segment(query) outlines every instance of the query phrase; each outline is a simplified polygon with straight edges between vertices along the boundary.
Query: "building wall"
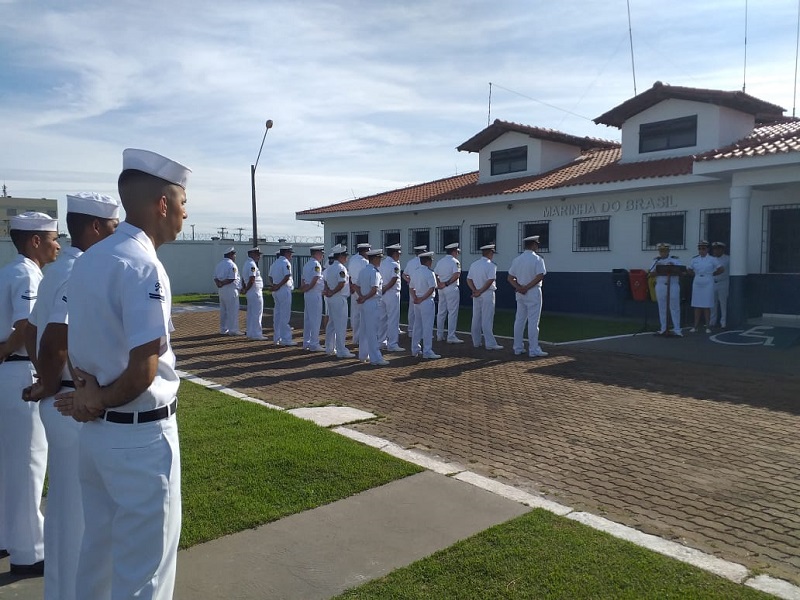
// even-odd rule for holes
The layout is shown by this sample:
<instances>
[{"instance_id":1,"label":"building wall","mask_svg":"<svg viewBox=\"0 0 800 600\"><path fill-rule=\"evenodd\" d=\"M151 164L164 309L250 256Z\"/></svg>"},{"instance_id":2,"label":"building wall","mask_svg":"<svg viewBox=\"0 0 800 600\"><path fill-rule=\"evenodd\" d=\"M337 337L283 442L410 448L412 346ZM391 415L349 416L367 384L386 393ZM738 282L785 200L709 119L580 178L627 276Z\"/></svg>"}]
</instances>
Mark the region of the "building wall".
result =
<instances>
[{"instance_id":1,"label":"building wall","mask_svg":"<svg viewBox=\"0 0 800 600\"><path fill-rule=\"evenodd\" d=\"M9 222L12 217L27 211L43 212L54 218L58 218L58 211L57 200L41 198L37 199L27 198L18 198L7 196L0 196L0 237L7 237L9 234Z\"/></svg>"},{"instance_id":2,"label":"building wall","mask_svg":"<svg viewBox=\"0 0 800 600\"><path fill-rule=\"evenodd\" d=\"M517 178L542 173L557 167L565 165L580 156L580 149L574 146L532 138L528 135L517 132L508 132L484 147L479 153L479 179L481 183L500 180ZM513 148L527 146L527 170L523 172L517 172L493 176L491 174L491 153L495 151Z\"/></svg>"}]
</instances>

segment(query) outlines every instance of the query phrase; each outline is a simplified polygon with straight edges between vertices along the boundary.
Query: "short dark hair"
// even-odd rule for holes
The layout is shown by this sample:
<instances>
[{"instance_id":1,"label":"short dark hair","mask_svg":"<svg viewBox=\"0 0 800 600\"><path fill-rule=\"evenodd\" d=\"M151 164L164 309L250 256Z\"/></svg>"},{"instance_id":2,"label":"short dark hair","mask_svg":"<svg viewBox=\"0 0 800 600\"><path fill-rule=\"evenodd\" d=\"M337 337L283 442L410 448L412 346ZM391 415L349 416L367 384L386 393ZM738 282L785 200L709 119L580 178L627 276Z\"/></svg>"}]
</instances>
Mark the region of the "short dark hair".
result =
<instances>
[{"instance_id":1,"label":"short dark hair","mask_svg":"<svg viewBox=\"0 0 800 600\"><path fill-rule=\"evenodd\" d=\"M23 230L13 229L10 232L10 237L17 251L21 253L30 238L43 232Z\"/></svg>"}]
</instances>

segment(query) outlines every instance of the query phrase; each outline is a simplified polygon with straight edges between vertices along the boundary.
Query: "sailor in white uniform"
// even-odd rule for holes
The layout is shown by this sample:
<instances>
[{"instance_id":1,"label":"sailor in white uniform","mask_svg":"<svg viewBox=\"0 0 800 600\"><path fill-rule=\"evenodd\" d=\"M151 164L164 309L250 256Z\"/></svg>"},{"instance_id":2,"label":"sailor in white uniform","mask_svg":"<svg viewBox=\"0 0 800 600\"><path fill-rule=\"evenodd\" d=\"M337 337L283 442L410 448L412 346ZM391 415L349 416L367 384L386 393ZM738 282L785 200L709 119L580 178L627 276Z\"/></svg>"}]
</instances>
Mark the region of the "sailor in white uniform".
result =
<instances>
[{"instance_id":1,"label":"sailor in white uniform","mask_svg":"<svg viewBox=\"0 0 800 600\"><path fill-rule=\"evenodd\" d=\"M294 249L290 246L282 246L279 250L279 255L270 268L269 275L272 282L271 290L274 303L273 319L274 335L274 343L280 346L294 346L298 344L292 340L292 330L290 326L292 295L294 284L292 272L291 261Z\"/></svg>"},{"instance_id":2,"label":"sailor in white uniform","mask_svg":"<svg viewBox=\"0 0 800 600\"><path fill-rule=\"evenodd\" d=\"M324 256L324 245L316 245L310 247L311 257L306 263L302 272L301 285L300 289L304 294L304 314L303 349L316 352L325 350L320 344L320 328L322 319L324 282L322 276L322 267L321 262Z\"/></svg>"},{"instance_id":3,"label":"sailor in white uniform","mask_svg":"<svg viewBox=\"0 0 800 600\"><path fill-rule=\"evenodd\" d=\"M385 257L381 262L379 270L383 281L383 286L381 300L381 326L380 341L385 347L388 352L400 352L404 350L399 344L399 333L401 280L401 270L399 260L401 253L401 244L393 244L385 248Z\"/></svg>"},{"instance_id":4,"label":"sailor in white uniform","mask_svg":"<svg viewBox=\"0 0 800 600\"><path fill-rule=\"evenodd\" d=\"M718 325L723 329L727 327L727 307L729 292L730 270L730 256L725 253L726 248L726 244L722 242L713 242L711 247L713 255L720 263L723 269L722 272L714 276L714 303L711 308L710 321L712 327Z\"/></svg>"},{"instance_id":5,"label":"sailor in white uniform","mask_svg":"<svg viewBox=\"0 0 800 600\"><path fill-rule=\"evenodd\" d=\"M687 271L694 276L692 287L692 299L691 304L694 309L694 325L690 330L693 334L700 326L701 319L705 321L705 332L711 334L710 310L714 303L714 277L722 273L723 268L719 260L708 254L709 244L705 240L698 242L698 250L699 254L693 257Z\"/></svg>"},{"instance_id":6,"label":"sailor in white uniform","mask_svg":"<svg viewBox=\"0 0 800 600\"><path fill-rule=\"evenodd\" d=\"M336 356L340 358L353 358L356 356L346 348L346 332L348 315L347 306L347 299L350 294L349 276L345 264L347 260L347 248L338 243L331 251L335 261L326 269L325 278L326 293L328 298L329 316L329 325L326 331L326 348L334 348L327 354Z\"/></svg>"},{"instance_id":7,"label":"sailor in white uniform","mask_svg":"<svg viewBox=\"0 0 800 600\"><path fill-rule=\"evenodd\" d=\"M248 251L248 258L245 263L242 273L242 291L246 296L247 301L246 320L246 335L249 339L258 340L264 340L262 323L264 302L263 295L263 279L259 266L261 259L261 248L255 247Z\"/></svg>"},{"instance_id":8,"label":"sailor in white uniform","mask_svg":"<svg viewBox=\"0 0 800 600\"><path fill-rule=\"evenodd\" d=\"M361 316L361 306L358 302L358 279L361 272L368 264L367 255L371 248L370 243L359 243L357 246L357 253L350 258L347 264L347 268L350 280L350 321L352 332L352 341L354 345L359 343Z\"/></svg>"},{"instance_id":9,"label":"sailor in white uniform","mask_svg":"<svg viewBox=\"0 0 800 600\"><path fill-rule=\"evenodd\" d=\"M676 336L682 336L680 320L680 278L676 275L657 275L657 266L662 265L682 266L679 257L669 255L670 247L667 243L659 243L657 247L659 254L654 260L648 272L648 277L655 277L656 282L655 287L660 320L660 328L657 335L665 335L668 329L668 312L671 316L673 326L672 333Z\"/></svg>"},{"instance_id":10,"label":"sailor in white uniform","mask_svg":"<svg viewBox=\"0 0 800 600\"><path fill-rule=\"evenodd\" d=\"M85 250L114 233L119 221L120 203L112 197L89 192L67 195L67 225L73 245L62 250L56 262L46 270L30 320L29 335L33 338L36 349L34 360L38 381L24 392L24 400L39 402L39 411L48 442L48 491L44 527L44 540L47 563L44 584L44 600L75 600L76 573L84 526L81 493L78 470L79 436L81 423L61 415L54 406L54 395L75 388L66 362L68 326L67 285L75 261Z\"/></svg>"},{"instance_id":11,"label":"sailor in white uniform","mask_svg":"<svg viewBox=\"0 0 800 600\"><path fill-rule=\"evenodd\" d=\"M178 237L185 219L186 185L189 169L169 159L146 150L126 149L117 188L127 217L114 234L88 249L75 264L68 285L68 349L76 387L73 394L58 394L56 408L83 424L79 436L79 467L85 522L85 531L78 564L76 595L78 599L144 598L166 600L173 596L181 518L180 452L176 417L179 378L175 371L175 356L170 346L171 318L171 293L169 279L155 250Z\"/></svg>"},{"instance_id":12,"label":"sailor in white uniform","mask_svg":"<svg viewBox=\"0 0 800 600\"><path fill-rule=\"evenodd\" d=\"M241 281L239 271L235 263L236 251L234 247L228 247L225 252L223 259L217 264L214 274L214 281L218 289L220 309L220 333L226 335L241 335L239 328L239 292Z\"/></svg>"},{"instance_id":13,"label":"sailor in white uniform","mask_svg":"<svg viewBox=\"0 0 800 600\"><path fill-rule=\"evenodd\" d=\"M380 249L367 251L368 265L360 272L357 285L358 302L361 306L361 329L359 334L358 359L375 366L385 366L389 364L382 356L379 346L380 318L380 300L382 292L383 283L379 268L383 253Z\"/></svg>"},{"instance_id":14,"label":"sailor in white uniform","mask_svg":"<svg viewBox=\"0 0 800 600\"><path fill-rule=\"evenodd\" d=\"M514 326L514 355L521 355L525 353L524 340L524 333L526 325L528 330L528 356L533 357L543 357L549 354L541 349L539 342L539 324L542 308L542 282L547 272L543 258L535 251L539 249L539 235L523 238L524 252L515 258L510 265L507 279L515 290L516 306L516 314Z\"/></svg>"},{"instance_id":15,"label":"sailor in white uniform","mask_svg":"<svg viewBox=\"0 0 800 600\"><path fill-rule=\"evenodd\" d=\"M414 326L411 343L411 354L415 357L419 355L421 346L423 359L438 359L442 356L435 353L432 348L434 319L435 315L434 293L438 286L435 273L431 270L433 252L425 252L418 255L420 265L413 272L409 286L410 306L415 314Z\"/></svg>"},{"instance_id":16,"label":"sailor in white uniform","mask_svg":"<svg viewBox=\"0 0 800 600\"><path fill-rule=\"evenodd\" d=\"M419 255L427 251L427 245L419 245L413 247L415 255L406 264L406 266L402 273L402 277L406 284L410 286L410 281L413 274L420 264ZM407 334L411 339L415 320L415 312L413 309L413 303L409 294L409 304L407 314L408 325L407 330Z\"/></svg>"},{"instance_id":17,"label":"sailor in white uniform","mask_svg":"<svg viewBox=\"0 0 800 600\"><path fill-rule=\"evenodd\" d=\"M457 242L445 246L446 255L437 262L434 271L439 282L438 295L439 299L437 317L437 339L452 344L459 344L464 342L456 336L456 332L460 302L460 290L461 264L458 258L460 252L459 245ZM447 329L445 332L445 322L447 322Z\"/></svg>"},{"instance_id":18,"label":"sailor in white uniform","mask_svg":"<svg viewBox=\"0 0 800 600\"><path fill-rule=\"evenodd\" d=\"M33 352L33 344L26 343L26 332L42 278L42 267L54 261L61 249L57 240L57 220L39 212L27 212L10 218L10 237L19 254L0 271L0 541L9 554L12 575L42 575L44 568L43 517L40 508L47 458L47 443L37 402L23 402L23 391L34 383L34 371L28 351Z\"/></svg>"},{"instance_id":19,"label":"sailor in white uniform","mask_svg":"<svg viewBox=\"0 0 800 600\"><path fill-rule=\"evenodd\" d=\"M482 340L487 350L499 350L503 347L498 344L493 334L493 322L495 311L495 298L497 266L492 260L496 252L494 244L488 244L480 247L483 256L472 263L468 271L467 282L472 292L473 308L471 334L474 347L480 347Z\"/></svg>"}]
</instances>

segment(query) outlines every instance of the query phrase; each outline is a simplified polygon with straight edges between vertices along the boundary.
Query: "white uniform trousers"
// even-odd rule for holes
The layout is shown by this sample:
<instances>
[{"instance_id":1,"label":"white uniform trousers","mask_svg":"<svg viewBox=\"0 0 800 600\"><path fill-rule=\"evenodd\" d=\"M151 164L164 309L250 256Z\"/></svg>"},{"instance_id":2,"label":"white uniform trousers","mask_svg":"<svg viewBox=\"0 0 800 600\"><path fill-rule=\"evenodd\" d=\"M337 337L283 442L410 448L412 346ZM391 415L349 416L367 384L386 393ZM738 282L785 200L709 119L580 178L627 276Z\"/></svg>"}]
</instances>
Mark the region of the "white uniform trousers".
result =
<instances>
[{"instance_id":1,"label":"white uniform trousers","mask_svg":"<svg viewBox=\"0 0 800 600\"><path fill-rule=\"evenodd\" d=\"M328 298L329 316L329 321L326 331L326 349L332 349L340 356L350 353L346 346L346 333L348 316L347 303L347 298L340 295L336 295Z\"/></svg>"},{"instance_id":2,"label":"white uniform trousers","mask_svg":"<svg viewBox=\"0 0 800 600\"><path fill-rule=\"evenodd\" d=\"M380 303L378 299L374 297L361 305L361 327L359 338L358 356L359 360L368 360L372 363L376 363L383 360L379 345L380 315Z\"/></svg>"},{"instance_id":3,"label":"white uniform trousers","mask_svg":"<svg viewBox=\"0 0 800 600\"><path fill-rule=\"evenodd\" d=\"M714 326L718 324L723 327L727 327L727 306L729 291L729 280L726 279L724 282L714 282L714 302L711 309L710 316L710 324Z\"/></svg>"},{"instance_id":4,"label":"white uniform trousers","mask_svg":"<svg viewBox=\"0 0 800 600\"><path fill-rule=\"evenodd\" d=\"M304 319L303 342L303 347L306 348L316 349L320 346L319 342L323 303L321 291L312 291L304 293Z\"/></svg>"},{"instance_id":5,"label":"white uniform trousers","mask_svg":"<svg viewBox=\"0 0 800 600\"><path fill-rule=\"evenodd\" d=\"M239 331L239 307L238 292L235 287L235 284L231 283L219 289L220 315L220 333L231 333Z\"/></svg>"},{"instance_id":6,"label":"white uniform trousers","mask_svg":"<svg viewBox=\"0 0 800 600\"><path fill-rule=\"evenodd\" d=\"M433 339L433 329L435 314L435 304L432 296L421 303L411 305L415 314L414 327L412 334L411 345L411 353L416 354L419 350L421 344L423 356L433 353L432 343Z\"/></svg>"},{"instance_id":7,"label":"white uniform trousers","mask_svg":"<svg viewBox=\"0 0 800 600\"><path fill-rule=\"evenodd\" d=\"M357 304L357 294L353 294L350 298L350 321L352 332L352 340L354 344L358 344L359 340L361 321L361 313L362 305Z\"/></svg>"},{"instance_id":8,"label":"white uniform trousers","mask_svg":"<svg viewBox=\"0 0 800 600\"><path fill-rule=\"evenodd\" d=\"M84 527L84 518L78 469L79 433L82 425L73 419L60 414L54 406L53 397L39 401L40 414L48 442L48 492L44 526L44 538L46 561L46 568L44 576L44 600L76 600L76 574ZM62 392L73 391L69 388L62 388Z\"/></svg>"},{"instance_id":9,"label":"white uniform trousers","mask_svg":"<svg viewBox=\"0 0 800 600\"><path fill-rule=\"evenodd\" d=\"M487 349L498 345L493 334L493 323L495 311L495 290L487 290L478 297L473 299L473 310L471 326L471 334L474 346L478 348L481 344L481 337Z\"/></svg>"},{"instance_id":10,"label":"white uniform trousers","mask_svg":"<svg viewBox=\"0 0 800 600\"><path fill-rule=\"evenodd\" d=\"M415 322L415 313L413 300L409 293L409 301L407 315L408 326L407 327L407 335L411 338Z\"/></svg>"},{"instance_id":11,"label":"white uniform trousers","mask_svg":"<svg viewBox=\"0 0 800 600\"><path fill-rule=\"evenodd\" d=\"M455 285L451 285L443 288L439 289L439 300L437 316L437 336L441 339L446 338L451 339L456 337L456 333L460 296L459 286ZM445 321L447 321L447 331L445 334Z\"/></svg>"},{"instance_id":12,"label":"white uniform trousers","mask_svg":"<svg viewBox=\"0 0 800 600\"><path fill-rule=\"evenodd\" d=\"M102 600L120 600L134 598L153 600L171 600L173 596L181 521L180 457L176 416L159 421L140 424L118 424L97 420L84 424L80 432L79 467L85 524L77 575L77 597L81 599Z\"/></svg>"},{"instance_id":13,"label":"white uniform trousers","mask_svg":"<svg viewBox=\"0 0 800 600\"><path fill-rule=\"evenodd\" d=\"M272 293L274 302L273 322L274 332L273 338L275 343L288 343L292 341L292 332L289 324L291 315L291 291L285 284L276 291Z\"/></svg>"},{"instance_id":14,"label":"white uniform trousers","mask_svg":"<svg viewBox=\"0 0 800 600\"><path fill-rule=\"evenodd\" d=\"M393 349L399 347L399 331L400 309L400 291L391 290L381 296L381 302L383 314L382 321L382 332L380 338L381 343L386 342L388 348Z\"/></svg>"},{"instance_id":15,"label":"white uniform trousers","mask_svg":"<svg viewBox=\"0 0 800 600\"><path fill-rule=\"evenodd\" d=\"M257 291L249 291L246 295L247 300L246 323L246 337L253 339L263 339L263 333L262 324L264 301L262 293Z\"/></svg>"},{"instance_id":16,"label":"white uniform trousers","mask_svg":"<svg viewBox=\"0 0 800 600\"><path fill-rule=\"evenodd\" d=\"M675 277L671 285L669 292L669 308L672 318L674 332L679 333L681 329L680 322L680 286ZM663 283L657 280L656 287L656 293L658 305L660 322L660 332L664 333L667 329L667 284L665 280Z\"/></svg>"},{"instance_id":17,"label":"white uniform trousers","mask_svg":"<svg viewBox=\"0 0 800 600\"><path fill-rule=\"evenodd\" d=\"M0 530L4 535L5 548L9 552L11 564L28 565L44 560L43 516L40 509L47 458L47 443L43 426L40 417L38 403L22 401L22 390L34 383L33 365L27 361L6 361L0 365L0 461L2 465L2 480L0 484L0 506L2 510Z\"/></svg>"},{"instance_id":18,"label":"white uniform trousers","mask_svg":"<svg viewBox=\"0 0 800 600\"><path fill-rule=\"evenodd\" d=\"M513 350L516 352L524 352L524 332L527 323L528 333L528 352L533 353L541 350L539 343L539 325L542 308L542 294L541 287L537 286L530 289L524 295L516 294L516 313L514 325L514 337Z\"/></svg>"}]
</instances>

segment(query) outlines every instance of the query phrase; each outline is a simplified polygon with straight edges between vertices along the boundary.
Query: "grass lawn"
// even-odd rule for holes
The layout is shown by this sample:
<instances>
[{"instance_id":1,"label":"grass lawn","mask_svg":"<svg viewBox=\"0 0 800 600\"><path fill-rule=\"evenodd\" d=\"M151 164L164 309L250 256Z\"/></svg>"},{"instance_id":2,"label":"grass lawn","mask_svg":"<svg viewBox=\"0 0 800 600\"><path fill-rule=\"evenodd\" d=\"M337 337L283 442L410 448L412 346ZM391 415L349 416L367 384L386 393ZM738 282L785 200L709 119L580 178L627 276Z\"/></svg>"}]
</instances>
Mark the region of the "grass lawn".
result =
<instances>
[{"instance_id":1,"label":"grass lawn","mask_svg":"<svg viewBox=\"0 0 800 600\"><path fill-rule=\"evenodd\" d=\"M493 600L502 599L614 599L766 599L770 596L634 545L565 518L537 509L518 518L485 531L409 566L339 596L340 600L445 599Z\"/></svg>"},{"instance_id":2,"label":"grass lawn","mask_svg":"<svg viewBox=\"0 0 800 600\"><path fill-rule=\"evenodd\" d=\"M288 515L329 503L418 472L422 469L291 415L240 400L183 380L179 394L181 407L178 413L182 460L183 524L181 542L183 548L272 521Z\"/></svg>"}]
</instances>

